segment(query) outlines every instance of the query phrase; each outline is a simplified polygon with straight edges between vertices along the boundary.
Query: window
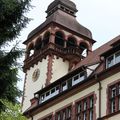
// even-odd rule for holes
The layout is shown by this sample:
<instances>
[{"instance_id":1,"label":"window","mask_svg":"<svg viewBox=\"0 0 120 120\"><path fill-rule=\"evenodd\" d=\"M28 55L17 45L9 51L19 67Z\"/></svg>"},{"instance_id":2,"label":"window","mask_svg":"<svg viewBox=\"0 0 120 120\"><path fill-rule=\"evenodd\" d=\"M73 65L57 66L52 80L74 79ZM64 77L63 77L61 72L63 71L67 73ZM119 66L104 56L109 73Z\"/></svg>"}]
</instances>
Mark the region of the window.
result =
<instances>
[{"instance_id":1,"label":"window","mask_svg":"<svg viewBox=\"0 0 120 120\"><path fill-rule=\"evenodd\" d=\"M106 68L108 68L120 62L120 51L117 52L110 56L106 59Z\"/></svg>"},{"instance_id":2,"label":"window","mask_svg":"<svg viewBox=\"0 0 120 120\"><path fill-rule=\"evenodd\" d=\"M109 87L109 95L108 93L109 99L109 109L110 107L109 113L113 113L119 110L120 110L120 82L116 84Z\"/></svg>"},{"instance_id":3,"label":"window","mask_svg":"<svg viewBox=\"0 0 120 120\"><path fill-rule=\"evenodd\" d=\"M50 94L49 90L46 94L46 97L50 95Z\"/></svg>"},{"instance_id":4,"label":"window","mask_svg":"<svg viewBox=\"0 0 120 120\"><path fill-rule=\"evenodd\" d=\"M115 56L115 62L116 64L120 62L120 51L116 53Z\"/></svg>"},{"instance_id":5,"label":"window","mask_svg":"<svg viewBox=\"0 0 120 120\"><path fill-rule=\"evenodd\" d=\"M82 42L81 42L79 46L80 51L81 49L82 56L86 57L87 56L88 46L86 43Z\"/></svg>"},{"instance_id":6,"label":"window","mask_svg":"<svg viewBox=\"0 0 120 120\"><path fill-rule=\"evenodd\" d=\"M86 76L85 77L85 72L81 72L80 75L80 81L84 80Z\"/></svg>"},{"instance_id":7,"label":"window","mask_svg":"<svg viewBox=\"0 0 120 120\"><path fill-rule=\"evenodd\" d=\"M63 109L56 113L56 120L71 120L71 106L68 107Z\"/></svg>"},{"instance_id":8,"label":"window","mask_svg":"<svg viewBox=\"0 0 120 120\"><path fill-rule=\"evenodd\" d=\"M50 32L47 31L44 35L43 39L42 43L43 42L42 44L44 45L41 46L46 47L44 46L48 45L50 36Z\"/></svg>"},{"instance_id":9,"label":"window","mask_svg":"<svg viewBox=\"0 0 120 120\"><path fill-rule=\"evenodd\" d=\"M62 83L62 91L68 90L67 89L67 82L63 82L65 83Z\"/></svg>"},{"instance_id":10,"label":"window","mask_svg":"<svg viewBox=\"0 0 120 120\"><path fill-rule=\"evenodd\" d=\"M44 100L44 96L45 98L44 94L42 95L41 96L41 102L45 101Z\"/></svg>"},{"instance_id":11,"label":"window","mask_svg":"<svg viewBox=\"0 0 120 120\"><path fill-rule=\"evenodd\" d=\"M47 100L57 95L58 93L59 95L59 86L57 86L53 88L46 92L40 96L40 103L42 103Z\"/></svg>"},{"instance_id":12,"label":"window","mask_svg":"<svg viewBox=\"0 0 120 120\"><path fill-rule=\"evenodd\" d=\"M51 95L52 94L55 92L55 88L54 87L51 91Z\"/></svg>"},{"instance_id":13,"label":"window","mask_svg":"<svg viewBox=\"0 0 120 120\"><path fill-rule=\"evenodd\" d=\"M74 85L78 83L79 83L79 74L75 76L74 76L72 81L72 85Z\"/></svg>"},{"instance_id":14,"label":"window","mask_svg":"<svg viewBox=\"0 0 120 120\"><path fill-rule=\"evenodd\" d=\"M67 43L67 47L75 47L76 45L76 39L72 37L69 37Z\"/></svg>"},{"instance_id":15,"label":"window","mask_svg":"<svg viewBox=\"0 0 120 120\"><path fill-rule=\"evenodd\" d=\"M55 33L55 44L60 46L64 47L64 36L62 32L58 31Z\"/></svg>"},{"instance_id":16,"label":"window","mask_svg":"<svg viewBox=\"0 0 120 120\"><path fill-rule=\"evenodd\" d=\"M42 40L40 36L38 39L37 37L37 40L35 42L35 50L38 50L42 48Z\"/></svg>"},{"instance_id":17,"label":"window","mask_svg":"<svg viewBox=\"0 0 120 120\"><path fill-rule=\"evenodd\" d=\"M114 65L114 56L113 55L108 58L107 59L107 68L108 68Z\"/></svg>"},{"instance_id":18,"label":"window","mask_svg":"<svg viewBox=\"0 0 120 120\"><path fill-rule=\"evenodd\" d=\"M72 85L75 85L84 80L86 76L85 77L85 72L82 72L78 74L73 77L72 81Z\"/></svg>"},{"instance_id":19,"label":"window","mask_svg":"<svg viewBox=\"0 0 120 120\"><path fill-rule=\"evenodd\" d=\"M93 96L94 95L90 96L82 100L80 100L80 101L76 103L76 120L93 120L93 116L94 106L94 101Z\"/></svg>"},{"instance_id":20,"label":"window","mask_svg":"<svg viewBox=\"0 0 120 120\"><path fill-rule=\"evenodd\" d=\"M34 53L34 44L32 42L28 45L27 52L27 57L29 57L33 55Z\"/></svg>"}]
</instances>

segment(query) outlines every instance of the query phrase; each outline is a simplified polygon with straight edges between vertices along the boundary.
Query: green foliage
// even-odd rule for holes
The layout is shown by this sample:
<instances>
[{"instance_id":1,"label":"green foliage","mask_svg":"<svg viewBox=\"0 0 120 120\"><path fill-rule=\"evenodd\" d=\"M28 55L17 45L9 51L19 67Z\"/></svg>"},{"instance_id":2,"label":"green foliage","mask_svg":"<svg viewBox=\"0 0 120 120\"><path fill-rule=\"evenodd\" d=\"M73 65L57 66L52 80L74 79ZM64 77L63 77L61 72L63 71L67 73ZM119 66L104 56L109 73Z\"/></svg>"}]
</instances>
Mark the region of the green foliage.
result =
<instances>
[{"instance_id":1,"label":"green foliage","mask_svg":"<svg viewBox=\"0 0 120 120\"><path fill-rule=\"evenodd\" d=\"M16 38L19 34L22 28L24 28L29 21L30 20L26 17L25 17L24 13L29 10L29 1L31 0L0 0L0 45L2 45L8 41L11 41Z\"/></svg>"},{"instance_id":2,"label":"green foliage","mask_svg":"<svg viewBox=\"0 0 120 120\"><path fill-rule=\"evenodd\" d=\"M23 51L17 47L20 45L16 42L15 38L17 38L20 33L20 32L26 25L29 21L29 18L26 17L25 14L29 9L30 5L30 0L0 0L0 99L5 99L15 104L17 101L17 96L18 98L21 94L21 92L17 87L17 81L19 80L18 75L18 67L17 59L21 56ZM4 104L0 100L0 112L6 108ZM17 43L15 45L11 45L11 42ZM10 49L11 47L12 49L8 51L7 47Z\"/></svg>"},{"instance_id":3,"label":"green foliage","mask_svg":"<svg viewBox=\"0 0 120 120\"><path fill-rule=\"evenodd\" d=\"M6 105L6 110L1 112L0 115L0 120L28 120L23 116L22 116L20 104L16 104L14 105L6 100L0 100L2 104L3 103L5 107Z\"/></svg>"}]
</instances>

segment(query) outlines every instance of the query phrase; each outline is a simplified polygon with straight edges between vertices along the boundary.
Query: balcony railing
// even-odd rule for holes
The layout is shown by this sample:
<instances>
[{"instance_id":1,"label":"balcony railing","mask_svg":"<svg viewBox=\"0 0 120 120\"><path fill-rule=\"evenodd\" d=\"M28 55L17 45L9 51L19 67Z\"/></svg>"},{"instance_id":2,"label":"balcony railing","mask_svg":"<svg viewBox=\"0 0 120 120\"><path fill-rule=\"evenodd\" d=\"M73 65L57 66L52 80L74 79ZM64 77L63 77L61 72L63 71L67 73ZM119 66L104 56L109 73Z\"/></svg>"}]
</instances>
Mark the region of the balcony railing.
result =
<instances>
[{"instance_id":1,"label":"balcony railing","mask_svg":"<svg viewBox=\"0 0 120 120\"><path fill-rule=\"evenodd\" d=\"M76 58L82 59L81 58L81 52L79 48L75 47L70 47L64 48L61 46L51 43L50 43L43 48L39 50L34 51L34 54L30 56L24 61L25 65L24 67L27 68L31 66L36 60L39 60L45 57L48 53L49 52L53 52L55 54L62 56L66 59L69 59L74 58L73 55L77 57Z\"/></svg>"}]
</instances>

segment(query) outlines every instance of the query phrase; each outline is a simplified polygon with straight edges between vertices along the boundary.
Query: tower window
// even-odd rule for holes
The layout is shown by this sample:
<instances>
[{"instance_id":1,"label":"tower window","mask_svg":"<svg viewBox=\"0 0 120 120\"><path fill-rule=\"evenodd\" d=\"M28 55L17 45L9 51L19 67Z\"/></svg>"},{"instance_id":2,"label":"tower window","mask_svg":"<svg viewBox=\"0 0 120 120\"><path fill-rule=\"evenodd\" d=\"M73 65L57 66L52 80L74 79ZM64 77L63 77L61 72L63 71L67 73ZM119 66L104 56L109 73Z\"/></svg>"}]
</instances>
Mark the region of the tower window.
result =
<instances>
[{"instance_id":1,"label":"tower window","mask_svg":"<svg viewBox=\"0 0 120 120\"><path fill-rule=\"evenodd\" d=\"M28 57L33 55L34 53L34 47L33 43L30 43L29 47L28 45L28 51L27 49L28 53Z\"/></svg>"},{"instance_id":2,"label":"tower window","mask_svg":"<svg viewBox=\"0 0 120 120\"><path fill-rule=\"evenodd\" d=\"M80 43L79 48L80 49L83 56L86 57L87 56L87 52L88 48L86 44L87 43L82 43L84 42Z\"/></svg>"},{"instance_id":3,"label":"tower window","mask_svg":"<svg viewBox=\"0 0 120 120\"><path fill-rule=\"evenodd\" d=\"M37 50L41 49L42 45L42 43L41 38L38 38L35 43L35 49Z\"/></svg>"},{"instance_id":4,"label":"tower window","mask_svg":"<svg viewBox=\"0 0 120 120\"><path fill-rule=\"evenodd\" d=\"M57 33L56 31L55 38L55 44L59 45L60 46L64 47L64 37L63 33L58 31Z\"/></svg>"},{"instance_id":5,"label":"tower window","mask_svg":"<svg viewBox=\"0 0 120 120\"><path fill-rule=\"evenodd\" d=\"M76 46L76 42L75 38L71 37L69 37L67 43L67 47L75 47Z\"/></svg>"},{"instance_id":6,"label":"tower window","mask_svg":"<svg viewBox=\"0 0 120 120\"><path fill-rule=\"evenodd\" d=\"M49 42L50 32L46 32L43 38L43 47L47 45L48 45Z\"/></svg>"}]
</instances>

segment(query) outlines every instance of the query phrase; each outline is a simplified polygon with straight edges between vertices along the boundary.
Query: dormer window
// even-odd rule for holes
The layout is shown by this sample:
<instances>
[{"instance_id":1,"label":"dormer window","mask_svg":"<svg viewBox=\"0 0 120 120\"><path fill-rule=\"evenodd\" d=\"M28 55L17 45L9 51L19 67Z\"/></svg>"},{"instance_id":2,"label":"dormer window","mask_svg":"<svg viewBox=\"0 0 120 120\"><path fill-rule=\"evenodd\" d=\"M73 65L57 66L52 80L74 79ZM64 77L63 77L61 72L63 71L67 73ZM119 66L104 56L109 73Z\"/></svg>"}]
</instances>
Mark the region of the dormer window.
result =
<instances>
[{"instance_id":1,"label":"dormer window","mask_svg":"<svg viewBox=\"0 0 120 120\"><path fill-rule=\"evenodd\" d=\"M83 81L86 77L85 72L80 72L79 74L75 75L72 79L72 86L73 86Z\"/></svg>"},{"instance_id":2,"label":"dormer window","mask_svg":"<svg viewBox=\"0 0 120 120\"><path fill-rule=\"evenodd\" d=\"M108 57L107 56L106 63L106 68L109 68L116 64L120 62L120 51L119 51L115 53Z\"/></svg>"}]
</instances>

